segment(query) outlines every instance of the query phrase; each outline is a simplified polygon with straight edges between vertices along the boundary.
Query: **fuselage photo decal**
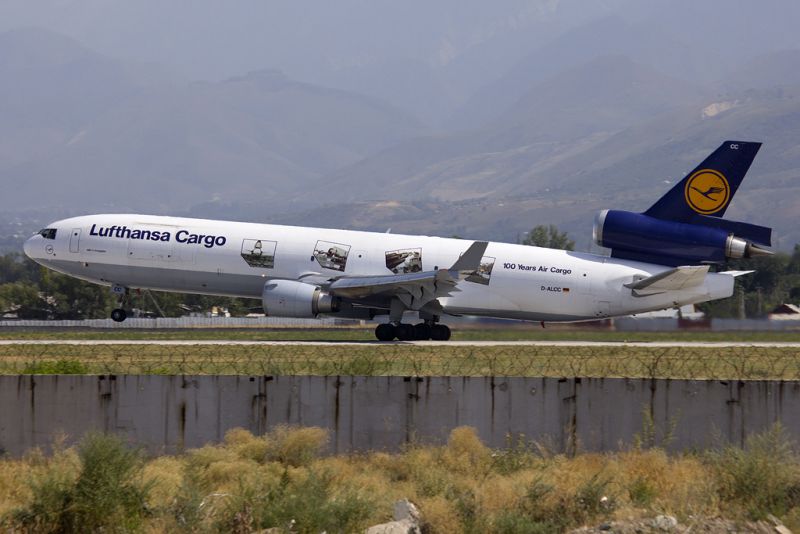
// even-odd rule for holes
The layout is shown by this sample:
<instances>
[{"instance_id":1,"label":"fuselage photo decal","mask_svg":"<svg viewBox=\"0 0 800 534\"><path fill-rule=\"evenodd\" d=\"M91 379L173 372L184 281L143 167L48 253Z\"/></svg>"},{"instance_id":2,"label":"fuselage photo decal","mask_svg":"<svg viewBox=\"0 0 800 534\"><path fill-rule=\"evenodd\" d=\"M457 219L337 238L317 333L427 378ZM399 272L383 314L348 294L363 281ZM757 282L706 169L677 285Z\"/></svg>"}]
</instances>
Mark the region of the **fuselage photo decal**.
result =
<instances>
[{"instance_id":1,"label":"fuselage photo decal","mask_svg":"<svg viewBox=\"0 0 800 534\"><path fill-rule=\"evenodd\" d=\"M411 248L409 249L401 249L386 252L385 256L387 268L396 274L402 274L418 272L422 271L422 248Z\"/></svg>"},{"instance_id":2,"label":"fuselage photo decal","mask_svg":"<svg viewBox=\"0 0 800 534\"><path fill-rule=\"evenodd\" d=\"M344 272L346 267L347 260L350 249L350 245L330 242L319 240L316 244L313 256L321 267L328 269Z\"/></svg>"},{"instance_id":3,"label":"fuselage photo decal","mask_svg":"<svg viewBox=\"0 0 800 534\"><path fill-rule=\"evenodd\" d=\"M492 271L496 258L492 257L484 256L481 260L479 269L474 273L470 275L466 278L467 281L485 285L489 285Z\"/></svg>"},{"instance_id":4,"label":"fuselage photo decal","mask_svg":"<svg viewBox=\"0 0 800 534\"><path fill-rule=\"evenodd\" d=\"M277 242L268 240L258 239L244 239L242 245L241 256L249 266L257 268L266 268L270 269L274 268L274 261Z\"/></svg>"}]
</instances>

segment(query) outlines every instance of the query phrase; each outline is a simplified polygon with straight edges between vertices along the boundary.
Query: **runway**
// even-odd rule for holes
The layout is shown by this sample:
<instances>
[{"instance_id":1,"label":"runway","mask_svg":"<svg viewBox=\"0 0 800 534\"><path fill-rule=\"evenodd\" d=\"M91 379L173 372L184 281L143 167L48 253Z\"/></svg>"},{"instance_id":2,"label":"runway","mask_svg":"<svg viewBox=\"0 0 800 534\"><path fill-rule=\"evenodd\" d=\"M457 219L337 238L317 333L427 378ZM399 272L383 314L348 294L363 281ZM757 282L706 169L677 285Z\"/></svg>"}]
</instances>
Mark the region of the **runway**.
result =
<instances>
[{"instance_id":1,"label":"runway","mask_svg":"<svg viewBox=\"0 0 800 534\"><path fill-rule=\"evenodd\" d=\"M800 342L683 342L679 341L659 342L556 341L404 341L388 342L366 341L247 341L209 340L87 340L24 340L0 340L0 346L19 345L59 345L82 346L136 345L147 346L267 346L370 346L377 347L408 346L491 347L499 346L520 347L596 347L601 348L618 347L675 348L726 348L745 347L768 348L800 348Z\"/></svg>"}]
</instances>

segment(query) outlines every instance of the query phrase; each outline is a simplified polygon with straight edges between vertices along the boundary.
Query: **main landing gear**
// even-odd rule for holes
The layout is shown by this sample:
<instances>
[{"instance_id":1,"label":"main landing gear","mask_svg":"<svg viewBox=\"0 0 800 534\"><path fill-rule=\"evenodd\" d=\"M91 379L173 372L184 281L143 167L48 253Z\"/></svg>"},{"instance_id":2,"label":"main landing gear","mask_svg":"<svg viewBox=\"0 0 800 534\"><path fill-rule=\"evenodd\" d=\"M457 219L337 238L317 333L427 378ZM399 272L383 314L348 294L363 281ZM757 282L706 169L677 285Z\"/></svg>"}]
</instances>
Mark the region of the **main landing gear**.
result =
<instances>
[{"instance_id":1,"label":"main landing gear","mask_svg":"<svg viewBox=\"0 0 800 534\"><path fill-rule=\"evenodd\" d=\"M386 323L380 324L376 327L375 332L376 338L380 341L391 341L396 338L401 341L427 340L444 341L450 340L451 332L448 326L431 322L423 322L415 325L404 323Z\"/></svg>"},{"instance_id":2,"label":"main landing gear","mask_svg":"<svg viewBox=\"0 0 800 534\"><path fill-rule=\"evenodd\" d=\"M118 307L111 311L111 319L116 322L123 322L127 317L127 313L124 309L128 303L130 294L129 288L117 285L113 285L111 289L113 293L119 296Z\"/></svg>"},{"instance_id":3,"label":"main landing gear","mask_svg":"<svg viewBox=\"0 0 800 534\"><path fill-rule=\"evenodd\" d=\"M377 326L375 330L376 338L380 341L391 341L395 339L402 341L427 340L444 341L450 340L451 334L450 329L446 325L438 324L440 316L425 310L419 310L419 317L422 322L414 325L401 322L404 314L409 306L398 298L393 298L390 303L389 312L389 322Z\"/></svg>"}]
</instances>

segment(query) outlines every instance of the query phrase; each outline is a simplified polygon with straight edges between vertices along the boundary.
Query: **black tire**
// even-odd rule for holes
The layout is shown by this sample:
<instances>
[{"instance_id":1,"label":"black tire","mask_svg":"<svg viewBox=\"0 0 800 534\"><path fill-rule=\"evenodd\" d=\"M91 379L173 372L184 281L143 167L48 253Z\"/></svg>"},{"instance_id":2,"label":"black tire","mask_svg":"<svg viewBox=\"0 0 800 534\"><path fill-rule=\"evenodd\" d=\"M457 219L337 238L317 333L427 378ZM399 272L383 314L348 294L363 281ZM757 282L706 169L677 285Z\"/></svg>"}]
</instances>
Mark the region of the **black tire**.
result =
<instances>
[{"instance_id":1,"label":"black tire","mask_svg":"<svg viewBox=\"0 0 800 534\"><path fill-rule=\"evenodd\" d=\"M116 308L118 309L114 309L111 313L111 319L116 322L123 322L127 318L127 314L125 310L120 308Z\"/></svg>"},{"instance_id":2,"label":"black tire","mask_svg":"<svg viewBox=\"0 0 800 534\"><path fill-rule=\"evenodd\" d=\"M444 331L444 341L449 341L451 338L451 332L450 328L446 325L440 325L443 327Z\"/></svg>"},{"instance_id":3,"label":"black tire","mask_svg":"<svg viewBox=\"0 0 800 534\"><path fill-rule=\"evenodd\" d=\"M449 340L451 336L451 332L449 328L445 325L438 324L431 327L431 339L438 341L445 341Z\"/></svg>"},{"instance_id":4,"label":"black tire","mask_svg":"<svg viewBox=\"0 0 800 534\"><path fill-rule=\"evenodd\" d=\"M395 327L395 329L398 340L403 341L413 341L415 338L415 329L413 325L409 324L400 324Z\"/></svg>"},{"instance_id":5,"label":"black tire","mask_svg":"<svg viewBox=\"0 0 800 534\"><path fill-rule=\"evenodd\" d=\"M375 335L378 340L383 342L390 341L394 339L396 335L395 328L392 324L388 323L384 323L378 325L375 330Z\"/></svg>"},{"instance_id":6,"label":"black tire","mask_svg":"<svg viewBox=\"0 0 800 534\"><path fill-rule=\"evenodd\" d=\"M415 340L427 340L431 339L431 326L425 323L419 323L414 326L415 334Z\"/></svg>"}]
</instances>

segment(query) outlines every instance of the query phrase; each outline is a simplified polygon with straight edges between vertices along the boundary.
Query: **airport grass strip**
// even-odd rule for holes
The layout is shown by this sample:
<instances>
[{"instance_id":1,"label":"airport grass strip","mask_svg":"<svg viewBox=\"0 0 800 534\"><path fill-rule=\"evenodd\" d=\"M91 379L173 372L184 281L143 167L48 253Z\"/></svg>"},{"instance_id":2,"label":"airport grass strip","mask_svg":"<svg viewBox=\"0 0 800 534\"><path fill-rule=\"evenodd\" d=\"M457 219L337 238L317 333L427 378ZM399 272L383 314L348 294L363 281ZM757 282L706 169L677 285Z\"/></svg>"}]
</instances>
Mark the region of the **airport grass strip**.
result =
<instances>
[{"instance_id":1,"label":"airport grass strip","mask_svg":"<svg viewBox=\"0 0 800 534\"><path fill-rule=\"evenodd\" d=\"M480 346L334 345L186 345L176 346L154 345L65 345L44 344L40 345L0 345L0 374L177 374L200 375L279 375L447 376L615 377L696 379L771 379L800 380L800 351L795 347L654 347L631 346L609 347L525 346Z\"/></svg>"},{"instance_id":2,"label":"airport grass strip","mask_svg":"<svg viewBox=\"0 0 800 534\"><path fill-rule=\"evenodd\" d=\"M0 330L0 340L186 340L265 341L375 341L374 328L352 327L301 328L205 328L183 329L93 329L52 327L45 329L9 328ZM453 327L453 341L589 341L622 342L676 341L741 342L800 342L800 330L770 331L718 331L689 330L658 332L631 332L607 330L556 327L543 329L537 325L525 325L513 327L491 328L465 328Z\"/></svg>"}]
</instances>

